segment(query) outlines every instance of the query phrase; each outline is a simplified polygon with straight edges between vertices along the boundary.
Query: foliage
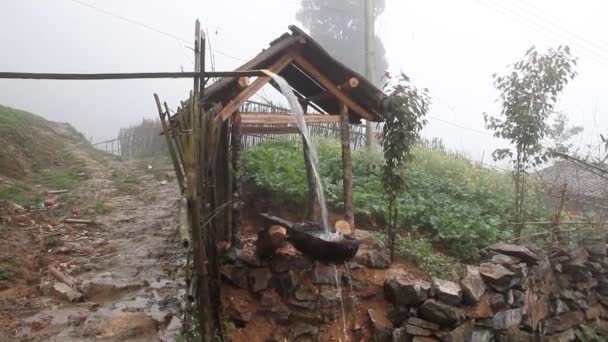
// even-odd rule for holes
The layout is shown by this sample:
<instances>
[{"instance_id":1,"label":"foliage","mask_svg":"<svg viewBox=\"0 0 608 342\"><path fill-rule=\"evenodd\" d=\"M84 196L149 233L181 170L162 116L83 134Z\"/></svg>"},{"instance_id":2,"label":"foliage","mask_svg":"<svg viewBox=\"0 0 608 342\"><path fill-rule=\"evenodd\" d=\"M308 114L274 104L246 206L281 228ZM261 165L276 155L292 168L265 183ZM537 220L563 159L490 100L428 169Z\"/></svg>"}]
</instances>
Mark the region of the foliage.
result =
<instances>
[{"instance_id":1,"label":"foliage","mask_svg":"<svg viewBox=\"0 0 608 342\"><path fill-rule=\"evenodd\" d=\"M326 0L301 0L301 6L296 15L296 19L308 29L312 37L328 50L331 55L342 61L352 69L365 75L365 1L357 0L330 1ZM375 64L376 74L373 82L377 83L381 79L388 67L388 63L385 56L385 49L380 37L375 36ZM385 6L385 0L374 0L374 13L377 18L384 10Z\"/></svg>"},{"instance_id":2,"label":"foliage","mask_svg":"<svg viewBox=\"0 0 608 342\"><path fill-rule=\"evenodd\" d=\"M565 114L560 112L556 116L552 124L547 129L547 135L550 140L550 150L553 151L568 154L573 146L570 142L572 138L582 133L584 128L581 126L568 126L569 120Z\"/></svg>"},{"instance_id":3,"label":"foliage","mask_svg":"<svg viewBox=\"0 0 608 342\"><path fill-rule=\"evenodd\" d=\"M138 180L134 176L128 175L123 172L114 170L112 171L111 178L114 186L119 192L124 193L133 193L137 189L137 185L139 184Z\"/></svg>"},{"instance_id":4,"label":"foliage","mask_svg":"<svg viewBox=\"0 0 608 342\"><path fill-rule=\"evenodd\" d=\"M560 46L556 49L551 49L542 55L533 46L528 50L522 60L515 63L505 75L493 75L495 88L500 92L499 100L502 107L499 118L483 113L487 128L493 130L496 137L507 140L515 149L508 148L498 149L493 152L494 160L501 160L510 158L514 168L515 188L515 210L517 222L524 222L525 176L529 167L545 162L549 156L543 142L550 130L547 121L554 112L557 97L563 90L565 86L577 73L573 70L577 60L572 56L568 47ZM516 234L521 234L521 225L517 225Z\"/></svg>"},{"instance_id":5,"label":"foliage","mask_svg":"<svg viewBox=\"0 0 608 342\"><path fill-rule=\"evenodd\" d=\"M608 341L608 339L600 335L592 328L586 325L582 325L575 331L575 335L577 339L577 341L586 342L603 342Z\"/></svg>"},{"instance_id":6,"label":"foliage","mask_svg":"<svg viewBox=\"0 0 608 342\"><path fill-rule=\"evenodd\" d=\"M13 181L8 185L0 186L0 202L10 202L19 204L25 206L33 206L42 202L42 198L39 194L35 193L34 189L26 183L21 181Z\"/></svg>"},{"instance_id":7,"label":"foliage","mask_svg":"<svg viewBox=\"0 0 608 342\"><path fill-rule=\"evenodd\" d=\"M398 208L395 204L395 200L400 193L405 190L405 179L404 174L405 166L411 159L411 150L419 139L420 132L427 122L424 118L428 111L430 100L426 89L420 91L410 83L409 78L402 72L398 77L398 81L395 85L389 86L388 95L383 101L383 109L381 113L384 122L382 140L382 146L384 157L384 163L382 167L382 182L385 192L388 196L388 224L389 246L391 253L391 259L393 259L395 247L395 236L394 232L397 222Z\"/></svg>"},{"instance_id":8,"label":"foliage","mask_svg":"<svg viewBox=\"0 0 608 342\"><path fill-rule=\"evenodd\" d=\"M511 219L510 211L513 195L512 182L508 174L484 168L440 151L436 151L417 146L411 151L414 157L405 172L407 191L399 194L395 202L398 209L398 221L411 230L427 234L430 240L448 254L463 260L473 259L479 256L479 250L498 240L511 238L510 232L506 229ZM243 151L243 178L256 192L267 193L275 205L283 205L289 202L301 205L306 203L306 178L301 144L288 142L271 142ZM378 151L355 150L352 155L354 187L353 195L354 205L357 214L373 218L382 225L388 218L388 200L383 190L380 168L383 162L383 155ZM339 210L343 208L341 156L339 143L330 140L318 143L319 159L323 161L319 166L329 206ZM529 192L527 200L530 204L529 215L540 220L553 216L554 208L547 208L536 192Z\"/></svg>"},{"instance_id":9,"label":"foliage","mask_svg":"<svg viewBox=\"0 0 608 342\"><path fill-rule=\"evenodd\" d=\"M4 269L0 267L0 281L6 280L10 280L14 275L14 273L10 271Z\"/></svg>"}]
</instances>

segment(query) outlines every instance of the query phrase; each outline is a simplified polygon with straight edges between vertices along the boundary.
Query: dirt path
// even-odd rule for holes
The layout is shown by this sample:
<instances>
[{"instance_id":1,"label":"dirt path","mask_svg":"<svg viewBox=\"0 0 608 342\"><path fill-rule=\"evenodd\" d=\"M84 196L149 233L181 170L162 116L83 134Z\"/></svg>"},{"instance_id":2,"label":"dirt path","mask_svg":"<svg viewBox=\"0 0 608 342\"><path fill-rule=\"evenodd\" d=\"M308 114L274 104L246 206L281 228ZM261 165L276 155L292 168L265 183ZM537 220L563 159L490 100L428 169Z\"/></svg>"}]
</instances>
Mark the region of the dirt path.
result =
<instances>
[{"instance_id":1,"label":"dirt path","mask_svg":"<svg viewBox=\"0 0 608 342\"><path fill-rule=\"evenodd\" d=\"M83 297L62 285L44 271L37 289L39 293L28 298L26 303L18 302L12 314L11 331L0 332L17 340L32 341L101 341L173 341L180 328L179 312L183 293L183 279L176 271L184 256L175 242L177 201L179 192L174 181L164 185L157 176L165 171L154 168L154 173L148 171L141 163L112 161L108 163L92 160L77 149L74 153L80 158L85 158L91 174L79 187L82 202L98 203L100 214L75 207L72 211L72 216L95 218L97 225L70 225L61 223L51 228L58 241L48 251L49 264L80 281L79 289Z\"/></svg>"}]
</instances>

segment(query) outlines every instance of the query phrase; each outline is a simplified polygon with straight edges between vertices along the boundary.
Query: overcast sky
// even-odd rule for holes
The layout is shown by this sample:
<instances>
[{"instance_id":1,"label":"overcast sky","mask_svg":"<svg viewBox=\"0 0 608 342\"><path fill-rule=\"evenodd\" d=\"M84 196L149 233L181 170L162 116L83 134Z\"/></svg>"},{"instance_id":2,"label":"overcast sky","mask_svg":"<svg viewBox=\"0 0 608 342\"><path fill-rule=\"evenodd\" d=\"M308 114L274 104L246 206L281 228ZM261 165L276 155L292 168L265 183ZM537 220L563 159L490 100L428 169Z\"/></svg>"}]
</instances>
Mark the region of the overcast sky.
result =
<instances>
[{"instance_id":1,"label":"overcast sky","mask_svg":"<svg viewBox=\"0 0 608 342\"><path fill-rule=\"evenodd\" d=\"M472 158L488 160L492 149L504 145L484 129L482 112L496 113L496 92L492 85L491 74L504 71L507 65L518 60L532 44L542 49L568 43L579 60L578 77L566 88L558 108L567 113L573 123L585 126L585 133L575 145L596 144L599 133L608 131L608 102L606 80L608 76L608 23L605 19L608 4L600 0L565 1L559 0L451 0L386 0L386 10L378 20L376 30L384 41L391 72L405 71L419 87L428 87L433 100L428 127L424 133L427 137L441 137L451 148L468 153ZM146 0L4 0L0 2L0 71L53 72L128 72L192 70L192 52L187 47L192 39L195 18L199 18L208 30L217 70L231 70L259 52L295 22L299 0L150 1ZM66 121L97 141L115 136L119 128L156 115L152 94L156 92L174 108L187 94L191 87L190 80L63 81L0 80L0 104L27 110L56 121ZM152 29L140 26L132 21L149 25Z\"/></svg>"}]
</instances>

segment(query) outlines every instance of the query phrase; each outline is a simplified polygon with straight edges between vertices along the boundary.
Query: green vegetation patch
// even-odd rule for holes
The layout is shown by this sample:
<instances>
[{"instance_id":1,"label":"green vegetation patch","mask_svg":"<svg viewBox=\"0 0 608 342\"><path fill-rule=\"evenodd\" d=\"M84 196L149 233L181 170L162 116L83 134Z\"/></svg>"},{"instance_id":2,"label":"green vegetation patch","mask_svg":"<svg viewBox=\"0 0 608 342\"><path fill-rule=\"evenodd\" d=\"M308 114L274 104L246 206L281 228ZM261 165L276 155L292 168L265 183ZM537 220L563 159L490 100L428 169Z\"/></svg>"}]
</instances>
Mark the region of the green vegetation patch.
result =
<instances>
[{"instance_id":1,"label":"green vegetation patch","mask_svg":"<svg viewBox=\"0 0 608 342\"><path fill-rule=\"evenodd\" d=\"M135 191L139 182L135 177L127 174L123 172L114 170L111 176L114 187L121 193L131 193Z\"/></svg>"}]
</instances>

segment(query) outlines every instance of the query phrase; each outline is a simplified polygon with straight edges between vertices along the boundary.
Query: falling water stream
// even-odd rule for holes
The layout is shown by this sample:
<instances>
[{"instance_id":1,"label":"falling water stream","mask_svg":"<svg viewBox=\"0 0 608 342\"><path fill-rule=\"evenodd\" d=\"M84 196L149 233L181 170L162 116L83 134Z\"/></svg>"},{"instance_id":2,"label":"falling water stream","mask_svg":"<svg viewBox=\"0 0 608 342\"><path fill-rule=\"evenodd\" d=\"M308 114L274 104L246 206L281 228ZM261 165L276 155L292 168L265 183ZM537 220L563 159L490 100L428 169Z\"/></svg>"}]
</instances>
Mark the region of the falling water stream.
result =
<instances>
[{"instance_id":1,"label":"falling water stream","mask_svg":"<svg viewBox=\"0 0 608 342\"><path fill-rule=\"evenodd\" d=\"M312 171L315 179L317 196L321 210L322 222L325 231L325 235L329 238L336 234L330 230L328 212L323 187L318 169L318 160L316 148L313 143L307 126L304 117L304 112L299 102L292 89L283 77L267 70L263 71L276 82L282 93L287 99L290 106L296 118L296 123L303 136L309 152L308 155ZM335 265L331 267L341 308L341 315L343 326L344 339L347 341L348 337L346 325L346 318L342 293L337 269Z\"/></svg>"}]
</instances>

